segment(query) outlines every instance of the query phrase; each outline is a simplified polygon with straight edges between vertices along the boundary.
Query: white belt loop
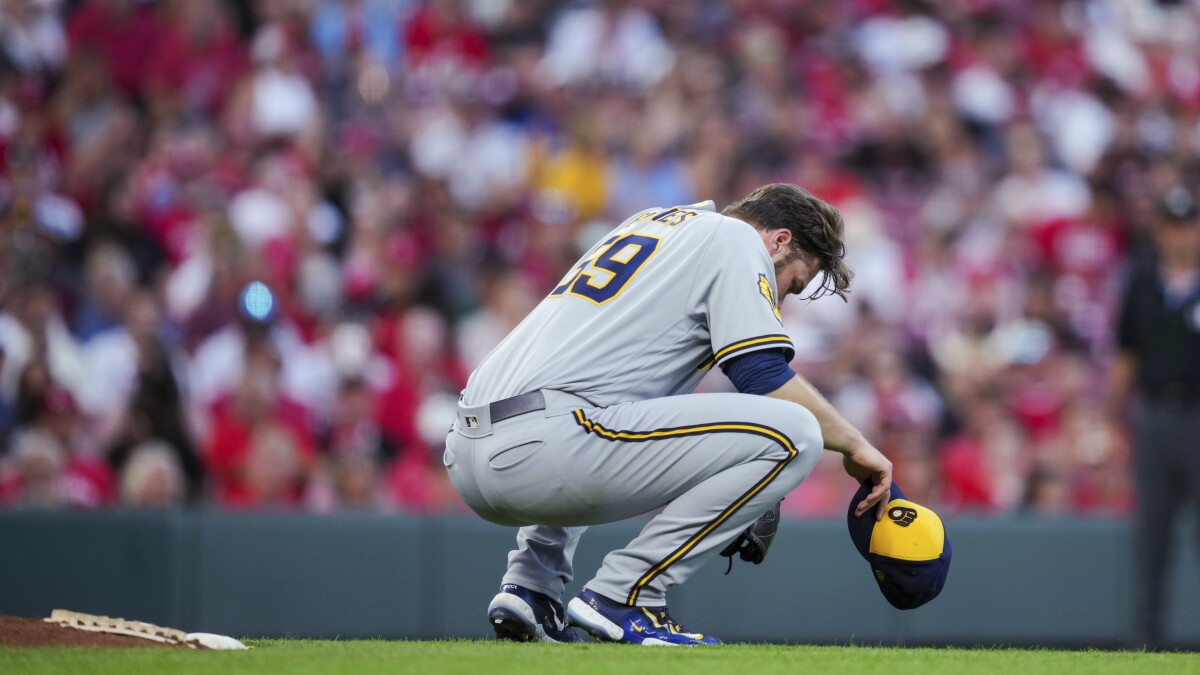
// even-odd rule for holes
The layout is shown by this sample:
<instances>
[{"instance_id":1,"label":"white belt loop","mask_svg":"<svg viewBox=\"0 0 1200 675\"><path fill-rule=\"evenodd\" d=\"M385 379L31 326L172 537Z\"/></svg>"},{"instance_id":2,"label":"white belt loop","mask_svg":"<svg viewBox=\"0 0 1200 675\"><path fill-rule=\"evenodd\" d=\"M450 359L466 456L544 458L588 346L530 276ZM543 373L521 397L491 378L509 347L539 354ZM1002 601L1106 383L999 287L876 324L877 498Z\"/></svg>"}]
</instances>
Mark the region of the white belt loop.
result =
<instances>
[{"instance_id":1,"label":"white belt loop","mask_svg":"<svg viewBox=\"0 0 1200 675\"><path fill-rule=\"evenodd\" d=\"M492 434L492 426L489 404L473 406L465 406L460 402L458 408L458 417L456 429L460 434L468 438L482 438Z\"/></svg>"}]
</instances>

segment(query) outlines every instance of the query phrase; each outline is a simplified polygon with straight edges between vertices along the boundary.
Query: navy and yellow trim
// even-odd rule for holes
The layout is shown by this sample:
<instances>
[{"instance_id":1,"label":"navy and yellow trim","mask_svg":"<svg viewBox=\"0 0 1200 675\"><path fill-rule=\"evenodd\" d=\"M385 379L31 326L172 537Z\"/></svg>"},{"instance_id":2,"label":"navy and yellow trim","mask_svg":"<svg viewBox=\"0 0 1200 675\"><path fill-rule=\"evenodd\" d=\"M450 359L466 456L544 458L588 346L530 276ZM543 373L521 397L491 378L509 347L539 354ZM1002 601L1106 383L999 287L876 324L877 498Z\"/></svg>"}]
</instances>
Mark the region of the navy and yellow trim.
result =
<instances>
[{"instance_id":1,"label":"navy and yellow trim","mask_svg":"<svg viewBox=\"0 0 1200 675\"><path fill-rule=\"evenodd\" d=\"M651 567L634 585L626 599L626 605L634 606L642 589L673 564L684 557L701 541L725 522L743 506L771 483L798 454L798 450L784 433L765 425L742 422L718 422L645 431L612 431L587 418L580 408L572 412L576 421L585 431L613 441L641 442L714 433L745 433L767 438L779 444L788 453L767 474L713 519L666 557Z\"/></svg>"},{"instance_id":2,"label":"navy and yellow trim","mask_svg":"<svg viewBox=\"0 0 1200 675\"><path fill-rule=\"evenodd\" d=\"M704 370L711 368L714 364L728 356L743 352L769 347L783 347L790 351L794 352L794 346L789 336L781 334L773 334L748 339L735 342L722 348L704 362L699 369Z\"/></svg>"}]
</instances>

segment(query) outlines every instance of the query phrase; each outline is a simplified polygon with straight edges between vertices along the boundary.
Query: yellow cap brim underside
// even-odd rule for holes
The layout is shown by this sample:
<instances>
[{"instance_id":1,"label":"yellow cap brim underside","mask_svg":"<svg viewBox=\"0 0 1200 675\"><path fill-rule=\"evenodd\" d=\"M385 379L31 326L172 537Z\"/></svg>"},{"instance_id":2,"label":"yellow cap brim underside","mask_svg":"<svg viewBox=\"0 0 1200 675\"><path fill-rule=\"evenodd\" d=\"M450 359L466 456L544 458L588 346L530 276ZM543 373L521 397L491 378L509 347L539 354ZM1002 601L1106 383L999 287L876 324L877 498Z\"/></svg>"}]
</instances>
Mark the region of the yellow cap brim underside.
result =
<instances>
[{"instance_id":1,"label":"yellow cap brim underside","mask_svg":"<svg viewBox=\"0 0 1200 675\"><path fill-rule=\"evenodd\" d=\"M888 503L889 514L893 508L906 507L915 511L916 515L907 526L901 526L886 515L883 519L875 524L872 532L869 549L871 553L906 561L928 561L939 557L943 551L945 538L943 525L939 517L930 509L902 499L895 499Z\"/></svg>"}]
</instances>

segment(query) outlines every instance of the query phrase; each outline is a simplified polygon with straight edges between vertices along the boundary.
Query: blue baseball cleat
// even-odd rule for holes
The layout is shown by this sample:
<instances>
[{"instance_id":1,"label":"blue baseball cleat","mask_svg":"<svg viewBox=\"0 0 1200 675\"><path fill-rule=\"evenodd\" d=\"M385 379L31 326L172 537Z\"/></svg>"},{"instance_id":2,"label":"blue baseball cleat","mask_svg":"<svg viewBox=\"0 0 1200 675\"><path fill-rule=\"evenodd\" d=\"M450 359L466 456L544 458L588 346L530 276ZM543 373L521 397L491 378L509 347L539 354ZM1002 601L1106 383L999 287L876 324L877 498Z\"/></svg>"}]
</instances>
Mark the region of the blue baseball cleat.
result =
<instances>
[{"instance_id":1,"label":"blue baseball cleat","mask_svg":"<svg viewBox=\"0 0 1200 675\"><path fill-rule=\"evenodd\" d=\"M667 607L655 607L629 606L613 601L585 588L579 595L568 603L567 612L569 623L580 627L602 640L645 645L675 646L682 645L715 645L721 643L717 638L689 632L671 618Z\"/></svg>"},{"instance_id":2,"label":"blue baseball cleat","mask_svg":"<svg viewBox=\"0 0 1200 675\"><path fill-rule=\"evenodd\" d=\"M488 618L493 627L497 639L524 642L572 643L585 642L574 629L567 626L565 614L562 604L541 593L513 584L503 584L500 593L494 597L488 608Z\"/></svg>"}]
</instances>

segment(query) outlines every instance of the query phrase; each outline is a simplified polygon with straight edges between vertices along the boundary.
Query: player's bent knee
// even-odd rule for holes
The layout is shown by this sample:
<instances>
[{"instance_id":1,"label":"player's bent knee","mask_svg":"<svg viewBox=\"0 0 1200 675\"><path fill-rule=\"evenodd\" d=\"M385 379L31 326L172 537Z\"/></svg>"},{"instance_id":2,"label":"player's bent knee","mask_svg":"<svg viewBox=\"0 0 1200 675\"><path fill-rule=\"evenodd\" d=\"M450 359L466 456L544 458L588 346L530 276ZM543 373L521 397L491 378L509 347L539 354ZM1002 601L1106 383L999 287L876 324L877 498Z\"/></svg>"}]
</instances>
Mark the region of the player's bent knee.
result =
<instances>
[{"instance_id":1,"label":"player's bent knee","mask_svg":"<svg viewBox=\"0 0 1200 675\"><path fill-rule=\"evenodd\" d=\"M824 440L820 425L816 418L808 409L798 405L797 423L800 428L795 439L798 445L802 443L809 450L818 454L824 449Z\"/></svg>"},{"instance_id":2,"label":"player's bent knee","mask_svg":"<svg viewBox=\"0 0 1200 675\"><path fill-rule=\"evenodd\" d=\"M794 406L794 418L788 429L788 433L796 452L781 473L780 480L793 488L801 483L813 470L823 454L823 440L817 420L808 410L800 406Z\"/></svg>"},{"instance_id":3,"label":"player's bent knee","mask_svg":"<svg viewBox=\"0 0 1200 675\"><path fill-rule=\"evenodd\" d=\"M776 414L773 426L785 435L798 452L822 450L824 444L819 423L813 414L807 408L795 403L784 401L777 401Z\"/></svg>"}]
</instances>

